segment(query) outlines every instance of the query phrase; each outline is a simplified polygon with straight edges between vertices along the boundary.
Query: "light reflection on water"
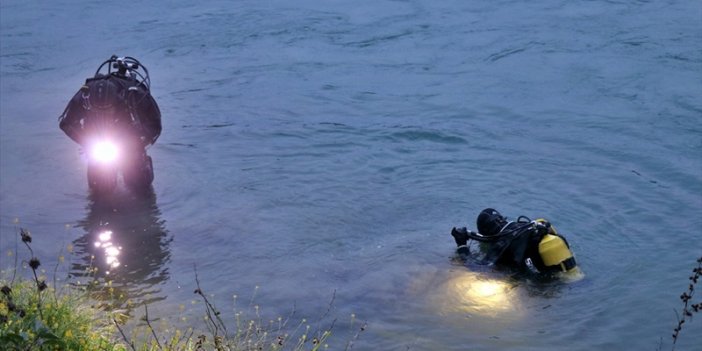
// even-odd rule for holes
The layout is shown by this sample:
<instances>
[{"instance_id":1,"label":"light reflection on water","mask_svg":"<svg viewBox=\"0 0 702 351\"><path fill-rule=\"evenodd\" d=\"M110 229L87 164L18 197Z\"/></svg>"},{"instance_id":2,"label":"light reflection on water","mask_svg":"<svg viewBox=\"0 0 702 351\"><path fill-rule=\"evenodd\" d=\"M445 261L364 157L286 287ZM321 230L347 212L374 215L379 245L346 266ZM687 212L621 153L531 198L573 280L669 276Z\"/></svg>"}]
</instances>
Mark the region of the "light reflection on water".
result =
<instances>
[{"instance_id":1,"label":"light reflection on water","mask_svg":"<svg viewBox=\"0 0 702 351\"><path fill-rule=\"evenodd\" d=\"M119 257L118 257L122 248L121 246L117 246L113 244L111 240L113 232L110 230L106 230L99 233L98 236L98 240L94 244L96 248L100 248L104 249L105 263L109 269L114 269L120 266ZM110 270L106 270L105 274L110 274Z\"/></svg>"},{"instance_id":2,"label":"light reflection on water","mask_svg":"<svg viewBox=\"0 0 702 351\"><path fill-rule=\"evenodd\" d=\"M160 217L160 211L156 204L156 196L151 188L144 194L135 194L125 189L119 189L109 196L89 196L86 217L76 225L86 232L73 242L79 261L73 263L71 273L74 278L84 278L101 283L108 283L119 294L112 294L111 298L118 298L117 304L132 304L155 301L165 299L165 295L161 293L160 285L168 279L167 264L170 260L170 247L171 238L165 227L165 223Z\"/></svg>"}]
</instances>

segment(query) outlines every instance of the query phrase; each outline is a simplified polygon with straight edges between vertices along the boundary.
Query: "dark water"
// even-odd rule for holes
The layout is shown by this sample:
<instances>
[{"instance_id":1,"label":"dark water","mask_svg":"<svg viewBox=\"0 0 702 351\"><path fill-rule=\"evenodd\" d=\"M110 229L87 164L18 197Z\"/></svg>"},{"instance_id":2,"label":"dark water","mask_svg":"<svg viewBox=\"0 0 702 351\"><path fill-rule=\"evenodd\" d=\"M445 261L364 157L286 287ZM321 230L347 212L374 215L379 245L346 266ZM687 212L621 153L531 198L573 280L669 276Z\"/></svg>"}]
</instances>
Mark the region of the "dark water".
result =
<instances>
[{"instance_id":1,"label":"dark water","mask_svg":"<svg viewBox=\"0 0 702 351\"><path fill-rule=\"evenodd\" d=\"M273 1L136 3L3 1L0 10L0 157L1 267L12 266L17 225L32 229L38 254L50 264L60 247L72 246L71 271L76 274L93 263L131 300L151 303L152 314L169 315L193 298L194 263L206 290L225 306L233 295L251 297L270 315L287 313L294 303L302 315L319 315L336 290L333 313L339 317L339 338L350 314L369 323L354 349L371 350L567 350L655 350L661 341L668 348L680 296L696 258L702 254L702 3L695 1L505 1L483 2L449 1ZM138 197L124 191L111 201L94 201L88 196L84 164L77 147L58 130L56 118L82 82L111 54L136 56L150 68L153 93L163 112L164 134L152 149L156 174L153 193ZM475 215L489 205L511 216L547 217L568 237L586 277L571 284L547 284L513 279L499 271L462 266L452 261L451 226L473 226ZM697 319L682 331L680 350L700 349L702 325ZM104 230L111 230L110 245L95 246Z\"/></svg>"}]
</instances>

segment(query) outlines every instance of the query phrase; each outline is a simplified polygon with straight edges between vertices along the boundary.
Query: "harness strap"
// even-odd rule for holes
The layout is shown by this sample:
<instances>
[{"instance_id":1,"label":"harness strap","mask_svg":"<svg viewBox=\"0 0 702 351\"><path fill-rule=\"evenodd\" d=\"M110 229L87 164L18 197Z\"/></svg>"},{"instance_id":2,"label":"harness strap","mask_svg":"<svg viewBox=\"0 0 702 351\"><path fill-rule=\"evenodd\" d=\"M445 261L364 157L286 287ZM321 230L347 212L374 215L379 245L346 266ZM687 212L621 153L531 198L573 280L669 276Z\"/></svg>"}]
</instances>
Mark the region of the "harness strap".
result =
<instances>
[{"instance_id":1,"label":"harness strap","mask_svg":"<svg viewBox=\"0 0 702 351\"><path fill-rule=\"evenodd\" d=\"M574 257L572 256L558 264L560 266L562 271L565 272L570 270L576 267L577 265Z\"/></svg>"},{"instance_id":2,"label":"harness strap","mask_svg":"<svg viewBox=\"0 0 702 351\"><path fill-rule=\"evenodd\" d=\"M92 109L92 106L90 102L90 89L88 85L86 85L88 84L84 85L80 88L82 101L83 108L88 111Z\"/></svg>"}]
</instances>

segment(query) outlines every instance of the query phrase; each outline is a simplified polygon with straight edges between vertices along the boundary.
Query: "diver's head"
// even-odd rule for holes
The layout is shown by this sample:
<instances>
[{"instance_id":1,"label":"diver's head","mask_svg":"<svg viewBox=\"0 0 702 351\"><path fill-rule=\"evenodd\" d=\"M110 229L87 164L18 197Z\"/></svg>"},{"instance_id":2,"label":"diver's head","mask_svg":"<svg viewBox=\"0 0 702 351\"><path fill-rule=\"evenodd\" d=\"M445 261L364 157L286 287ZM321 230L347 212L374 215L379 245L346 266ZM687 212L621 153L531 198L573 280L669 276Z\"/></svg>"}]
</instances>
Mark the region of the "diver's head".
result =
<instances>
[{"instance_id":1,"label":"diver's head","mask_svg":"<svg viewBox=\"0 0 702 351\"><path fill-rule=\"evenodd\" d=\"M504 227L508 223L505 217L502 216L497 210L490 208L486 208L479 214L476 221L477 229L482 235L489 236L498 234Z\"/></svg>"}]
</instances>

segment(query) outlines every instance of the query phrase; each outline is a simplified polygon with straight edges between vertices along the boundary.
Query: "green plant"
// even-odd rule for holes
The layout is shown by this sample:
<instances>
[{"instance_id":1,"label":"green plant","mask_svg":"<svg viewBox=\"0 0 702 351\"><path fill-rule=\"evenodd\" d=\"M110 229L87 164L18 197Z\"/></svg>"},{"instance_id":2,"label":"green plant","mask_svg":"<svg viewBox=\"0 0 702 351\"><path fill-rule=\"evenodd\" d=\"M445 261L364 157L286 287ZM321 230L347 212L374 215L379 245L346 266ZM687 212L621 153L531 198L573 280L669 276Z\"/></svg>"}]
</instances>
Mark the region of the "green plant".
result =
<instances>
[{"instance_id":1,"label":"green plant","mask_svg":"<svg viewBox=\"0 0 702 351\"><path fill-rule=\"evenodd\" d=\"M11 350L124 350L123 346L112 341L114 329L107 319L101 317L104 313L85 304L87 293L76 290L61 294L46 284L46 280L39 275L38 269L42 263L35 257L31 248L32 237L28 230L21 229L20 233L23 242L31 252L31 258L27 263L32 272L33 280L14 279L17 267L13 270L13 280L0 279L1 288L0 305L0 344Z\"/></svg>"}]
</instances>

